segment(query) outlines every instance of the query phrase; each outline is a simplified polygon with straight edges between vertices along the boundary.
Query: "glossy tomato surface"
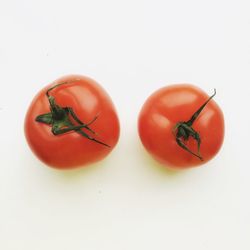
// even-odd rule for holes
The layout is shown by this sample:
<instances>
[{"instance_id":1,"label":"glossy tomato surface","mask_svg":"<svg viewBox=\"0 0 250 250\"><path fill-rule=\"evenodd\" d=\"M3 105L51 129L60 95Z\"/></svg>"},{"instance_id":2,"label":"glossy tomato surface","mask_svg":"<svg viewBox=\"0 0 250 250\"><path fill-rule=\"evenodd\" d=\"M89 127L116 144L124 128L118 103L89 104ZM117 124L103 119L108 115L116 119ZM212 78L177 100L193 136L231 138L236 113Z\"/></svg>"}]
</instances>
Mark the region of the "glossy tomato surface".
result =
<instances>
[{"instance_id":1,"label":"glossy tomato surface","mask_svg":"<svg viewBox=\"0 0 250 250\"><path fill-rule=\"evenodd\" d=\"M212 159L218 152L222 145L224 136L224 120L222 111L213 99L208 102L193 124L193 129L198 132L201 140L200 151L203 160L191 154L178 145L176 141L176 137L175 128L177 123L188 121L197 110L208 100L209 96L199 88L189 84L177 84L161 88L149 97L144 104L140 112L138 122L138 127L139 135L144 146L151 155L158 161L168 167L181 169L200 165ZM183 143L193 152L197 152L197 141L191 137Z\"/></svg>"},{"instance_id":2,"label":"glossy tomato surface","mask_svg":"<svg viewBox=\"0 0 250 250\"><path fill-rule=\"evenodd\" d=\"M29 145L32 150L39 159L49 166L61 169L68 169L78 167L101 160L108 155L118 142L119 134L119 122L115 108L110 98L104 89L97 83L93 80L87 77L76 75L71 75L60 78L40 91L33 100L27 112L25 120L25 135ZM41 123L36 121L37 116L50 112L50 107L46 92L50 87L64 83L50 91L50 95L53 96L57 104L61 107L70 107L81 121L86 124L93 120L95 116L99 116L89 127L97 134L94 134L87 130L82 128L84 132L98 140L110 146L108 147L100 144L88 139L75 131L71 131L63 134L55 135L52 132L52 126L47 124ZM71 118L72 123L76 124L75 120Z\"/></svg>"}]
</instances>

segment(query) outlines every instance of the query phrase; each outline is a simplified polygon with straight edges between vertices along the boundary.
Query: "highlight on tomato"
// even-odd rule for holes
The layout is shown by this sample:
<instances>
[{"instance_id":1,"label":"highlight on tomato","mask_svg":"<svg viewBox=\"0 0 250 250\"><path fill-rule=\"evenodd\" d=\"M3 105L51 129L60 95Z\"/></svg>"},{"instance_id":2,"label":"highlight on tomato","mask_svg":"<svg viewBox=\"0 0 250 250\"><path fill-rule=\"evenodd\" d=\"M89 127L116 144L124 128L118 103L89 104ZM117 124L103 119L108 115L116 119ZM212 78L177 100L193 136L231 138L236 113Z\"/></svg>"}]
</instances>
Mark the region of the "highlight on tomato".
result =
<instances>
[{"instance_id":1,"label":"highlight on tomato","mask_svg":"<svg viewBox=\"0 0 250 250\"><path fill-rule=\"evenodd\" d=\"M40 160L49 166L60 169L69 169L83 166L101 160L109 154L118 142L120 129L118 117L113 103L111 99L103 88L93 80L87 77L78 75L69 75L61 78L48 85L35 96L29 107L26 115L24 128L27 141L31 149Z\"/></svg>"},{"instance_id":2,"label":"highlight on tomato","mask_svg":"<svg viewBox=\"0 0 250 250\"><path fill-rule=\"evenodd\" d=\"M205 163L212 159L218 152L223 144L224 134L224 118L221 110L214 100L216 94L216 90L209 96L199 88L190 84L175 84L160 89L153 93L145 102L140 112L138 120L138 132L143 145L150 154L158 161L162 164L170 168L183 169L200 165Z\"/></svg>"}]
</instances>

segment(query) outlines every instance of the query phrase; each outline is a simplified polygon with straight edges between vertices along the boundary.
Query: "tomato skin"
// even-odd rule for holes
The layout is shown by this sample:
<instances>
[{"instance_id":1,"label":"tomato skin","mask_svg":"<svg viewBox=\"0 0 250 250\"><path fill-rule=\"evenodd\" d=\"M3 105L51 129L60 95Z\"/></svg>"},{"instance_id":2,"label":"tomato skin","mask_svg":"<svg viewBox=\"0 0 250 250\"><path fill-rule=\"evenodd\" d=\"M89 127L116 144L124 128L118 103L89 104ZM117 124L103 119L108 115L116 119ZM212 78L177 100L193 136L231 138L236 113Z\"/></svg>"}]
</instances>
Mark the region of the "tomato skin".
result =
<instances>
[{"instance_id":1,"label":"tomato skin","mask_svg":"<svg viewBox=\"0 0 250 250\"><path fill-rule=\"evenodd\" d=\"M213 99L209 102L193 124L193 128L200 134L201 142L200 154L203 158L203 161L186 151L177 144L174 132L175 125L179 122L188 121L191 117L209 97L208 95L196 86L189 84L175 84L160 89L152 94L145 102L140 112L138 120L138 130L141 141L148 152L158 161L164 165L171 168L183 169L200 165L205 163L212 159L218 152L222 145L224 137L224 121L223 114L221 110ZM187 141L187 145L193 152L197 152L197 142L191 138Z\"/></svg>"},{"instance_id":2,"label":"tomato skin","mask_svg":"<svg viewBox=\"0 0 250 250\"><path fill-rule=\"evenodd\" d=\"M24 128L27 141L34 154L43 162L49 166L60 169L69 169L83 166L101 160L109 154L118 142L120 130L118 117L114 106L110 98L104 89L100 85L90 78L78 75L71 75L60 78L40 91L35 97L30 105L26 115ZM49 102L46 96L46 92L50 87L63 82L69 82L69 84L62 85L52 90L51 94L55 99L58 105L62 107L71 107L82 122L87 123L91 121L98 114L97 120L90 125L91 129L95 131L98 135L92 135L97 139L108 144L110 148L99 144L86 138L75 132L71 132L59 135L54 135L51 130L52 126L35 121L36 117L39 115L50 112Z\"/></svg>"}]
</instances>

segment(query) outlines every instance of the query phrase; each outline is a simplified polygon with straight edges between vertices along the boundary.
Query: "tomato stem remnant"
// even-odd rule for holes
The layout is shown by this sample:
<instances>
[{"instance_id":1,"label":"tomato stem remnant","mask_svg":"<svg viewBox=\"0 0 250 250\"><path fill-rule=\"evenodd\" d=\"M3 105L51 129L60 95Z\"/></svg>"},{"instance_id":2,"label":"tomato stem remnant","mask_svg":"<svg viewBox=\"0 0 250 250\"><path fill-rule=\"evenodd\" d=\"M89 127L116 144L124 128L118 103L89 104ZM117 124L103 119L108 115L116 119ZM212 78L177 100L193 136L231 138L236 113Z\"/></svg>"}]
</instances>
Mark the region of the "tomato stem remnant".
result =
<instances>
[{"instance_id":1,"label":"tomato stem remnant","mask_svg":"<svg viewBox=\"0 0 250 250\"><path fill-rule=\"evenodd\" d=\"M91 121L87 123L83 123L76 115L71 107L62 107L57 104L54 97L50 95L50 91L60 86L65 84L69 84L71 82L63 82L53 86L46 91L46 95L48 99L50 107L51 112L39 115L36 117L35 121L47 124L48 125L52 126L52 132L55 136L56 135L64 134L68 132L76 132L86 138L107 147L111 147L109 145L96 139L88 134L84 131L81 129L85 129L92 133L96 135L95 131L92 130L89 126L93 123L95 122L98 117L98 115L95 116ZM70 118L71 117L76 123L75 125Z\"/></svg>"},{"instance_id":2,"label":"tomato stem remnant","mask_svg":"<svg viewBox=\"0 0 250 250\"><path fill-rule=\"evenodd\" d=\"M216 89L214 89L214 94L211 96L209 98L192 116L188 121L182 122L178 122L174 128L174 131L177 144L182 148L202 161L204 160L200 154L200 150L201 140L199 133L192 128L192 126L195 121L199 115L205 107L210 100L216 95ZM187 141L191 135L192 138L197 141L197 153L196 153L192 151L185 145L185 141Z\"/></svg>"}]
</instances>

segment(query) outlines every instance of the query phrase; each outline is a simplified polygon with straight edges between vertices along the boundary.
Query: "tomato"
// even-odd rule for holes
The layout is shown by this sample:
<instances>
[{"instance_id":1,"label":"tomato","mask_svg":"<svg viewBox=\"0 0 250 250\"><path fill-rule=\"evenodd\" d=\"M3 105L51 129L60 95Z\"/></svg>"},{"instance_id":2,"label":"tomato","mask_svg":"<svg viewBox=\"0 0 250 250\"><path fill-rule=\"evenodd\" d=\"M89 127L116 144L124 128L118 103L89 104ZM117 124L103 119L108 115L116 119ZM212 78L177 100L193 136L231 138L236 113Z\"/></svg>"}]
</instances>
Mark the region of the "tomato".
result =
<instances>
[{"instance_id":1,"label":"tomato","mask_svg":"<svg viewBox=\"0 0 250 250\"><path fill-rule=\"evenodd\" d=\"M115 108L109 96L101 86L93 80L84 76L72 75L60 78L40 91L33 100L27 112L25 120L25 136L30 147L37 157L46 164L52 167L62 169L71 169L98 161L102 159L109 154L118 142L119 134L119 122Z\"/></svg>"},{"instance_id":2,"label":"tomato","mask_svg":"<svg viewBox=\"0 0 250 250\"><path fill-rule=\"evenodd\" d=\"M206 163L217 154L222 145L224 137L224 120L222 111L213 99L216 92L209 98L207 94L197 87L189 84L177 84L161 88L150 96L144 104L140 112L138 120L138 129L140 138L147 151L159 162L168 167L182 169L200 165Z\"/></svg>"}]
</instances>

